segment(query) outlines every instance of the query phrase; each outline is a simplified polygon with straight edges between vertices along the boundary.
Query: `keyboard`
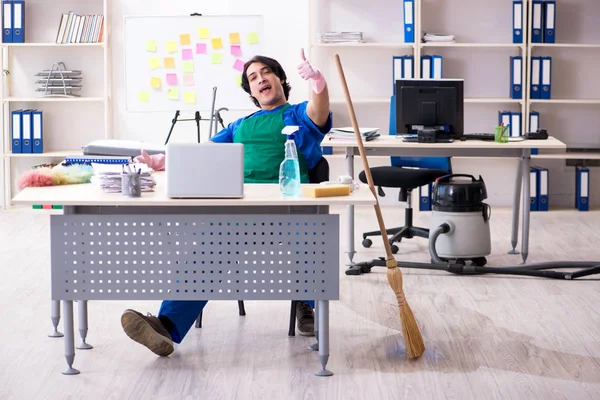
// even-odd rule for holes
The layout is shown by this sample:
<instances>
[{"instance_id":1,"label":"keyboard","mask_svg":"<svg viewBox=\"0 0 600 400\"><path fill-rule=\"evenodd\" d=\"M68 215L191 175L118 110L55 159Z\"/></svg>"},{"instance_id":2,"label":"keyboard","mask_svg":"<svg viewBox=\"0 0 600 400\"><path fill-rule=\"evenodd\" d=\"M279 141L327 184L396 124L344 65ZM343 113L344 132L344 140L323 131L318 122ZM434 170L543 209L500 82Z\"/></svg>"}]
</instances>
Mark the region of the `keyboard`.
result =
<instances>
[{"instance_id":1,"label":"keyboard","mask_svg":"<svg viewBox=\"0 0 600 400\"><path fill-rule=\"evenodd\" d=\"M405 137L401 140L404 142L418 143L418 137L414 136L416 137ZM436 143L451 143L455 140L451 138L437 138L436 141Z\"/></svg>"},{"instance_id":2,"label":"keyboard","mask_svg":"<svg viewBox=\"0 0 600 400\"><path fill-rule=\"evenodd\" d=\"M463 134L461 139L464 138L464 140L477 140L490 141L494 141L495 137L495 133L474 133L470 134Z\"/></svg>"}]
</instances>

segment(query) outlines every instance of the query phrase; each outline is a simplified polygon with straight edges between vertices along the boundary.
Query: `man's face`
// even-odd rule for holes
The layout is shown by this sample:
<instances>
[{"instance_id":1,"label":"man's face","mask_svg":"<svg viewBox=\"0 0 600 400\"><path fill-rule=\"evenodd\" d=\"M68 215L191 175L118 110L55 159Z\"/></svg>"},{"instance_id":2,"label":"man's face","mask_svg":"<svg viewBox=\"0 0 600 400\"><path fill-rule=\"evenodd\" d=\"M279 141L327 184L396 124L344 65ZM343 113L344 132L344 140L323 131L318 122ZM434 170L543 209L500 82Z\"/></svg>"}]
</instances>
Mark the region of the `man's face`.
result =
<instances>
[{"instance_id":1,"label":"man's face","mask_svg":"<svg viewBox=\"0 0 600 400\"><path fill-rule=\"evenodd\" d=\"M259 62L254 62L247 68L246 73L249 83L252 96L257 99L262 108L269 110L285 103L285 96L283 90L282 82L269 67Z\"/></svg>"}]
</instances>

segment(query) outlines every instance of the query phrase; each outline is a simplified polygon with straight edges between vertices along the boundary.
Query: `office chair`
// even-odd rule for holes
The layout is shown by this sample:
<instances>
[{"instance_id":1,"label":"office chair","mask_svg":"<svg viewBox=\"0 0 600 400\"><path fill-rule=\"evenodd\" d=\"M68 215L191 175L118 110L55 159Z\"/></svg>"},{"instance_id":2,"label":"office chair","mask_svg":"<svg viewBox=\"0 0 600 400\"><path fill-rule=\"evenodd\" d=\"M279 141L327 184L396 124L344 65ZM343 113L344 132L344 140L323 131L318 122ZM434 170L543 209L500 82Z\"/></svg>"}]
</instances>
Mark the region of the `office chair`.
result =
<instances>
[{"instance_id":1,"label":"office chair","mask_svg":"<svg viewBox=\"0 0 600 400\"><path fill-rule=\"evenodd\" d=\"M309 183L320 183L329 180L329 165L327 160L323 157L317 162L314 168L308 171L309 179ZM296 305L299 301L291 301L290 315L288 336L295 336L296 316ZM246 315L244 303L243 301L238 301L239 316L244 316ZM201 328L202 324L202 317L203 313L202 311L196 320L195 325L196 328Z\"/></svg>"},{"instance_id":2,"label":"office chair","mask_svg":"<svg viewBox=\"0 0 600 400\"><path fill-rule=\"evenodd\" d=\"M439 177L451 173L450 159L446 157L392 157L392 166L372 167L371 172L374 186L377 186L379 196L385 196L382 187L400 188L399 201L408 203L405 212L405 224L401 227L386 229L386 233L393 236L388 239L393 254L397 253L399 249L394 243L399 242L404 238L420 237L429 238L429 229L413 226L413 213L411 197L411 193L415 189L433 182ZM368 249L372 244L372 240L367 237L381 235L380 230L363 233L362 245ZM367 183L366 176L363 170L359 175L360 182Z\"/></svg>"}]
</instances>

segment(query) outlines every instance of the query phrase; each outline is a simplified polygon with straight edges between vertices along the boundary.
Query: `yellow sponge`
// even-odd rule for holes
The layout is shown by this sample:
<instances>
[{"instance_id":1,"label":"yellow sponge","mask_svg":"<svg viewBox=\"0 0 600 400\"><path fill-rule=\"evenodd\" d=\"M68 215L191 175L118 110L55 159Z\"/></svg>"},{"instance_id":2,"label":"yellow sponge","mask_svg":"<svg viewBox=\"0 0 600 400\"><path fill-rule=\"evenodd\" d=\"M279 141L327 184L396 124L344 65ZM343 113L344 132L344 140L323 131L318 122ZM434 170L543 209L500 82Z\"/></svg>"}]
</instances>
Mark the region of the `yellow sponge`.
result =
<instances>
[{"instance_id":1,"label":"yellow sponge","mask_svg":"<svg viewBox=\"0 0 600 400\"><path fill-rule=\"evenodd\" d=\"M315 184L308 184L303 186L303 196L308 197L312 197L316 198L321 197L346 196L350 195L350 185L336 184L325 185Z\"/></svg>"}]
</instances>

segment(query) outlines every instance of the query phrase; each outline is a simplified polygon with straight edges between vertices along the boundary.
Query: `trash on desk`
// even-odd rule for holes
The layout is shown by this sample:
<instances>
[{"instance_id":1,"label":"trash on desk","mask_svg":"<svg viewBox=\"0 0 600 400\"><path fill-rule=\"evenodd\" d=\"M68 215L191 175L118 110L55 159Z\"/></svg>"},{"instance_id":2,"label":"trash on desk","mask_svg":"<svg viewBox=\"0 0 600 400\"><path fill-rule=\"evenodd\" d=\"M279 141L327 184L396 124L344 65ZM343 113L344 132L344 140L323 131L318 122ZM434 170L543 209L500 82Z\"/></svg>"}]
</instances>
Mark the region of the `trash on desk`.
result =
<instances>
[{"instance_id":1,"label":"trash on desk","mask_svg":"<svg viewBox=\"0 0 600 400\"><path fill-rule=\"evenodd\" d=\"M113 193L118 193L122 191L122 178L124 166L107 164L92 164L94 174L91 179L92 183L100 187L104 192ZM156 185L156 181L152 175L154 171L145 164L141 163L133 163L128 166L140 175L140 184L142 192L153 192Z\"/></svg>"}]
</instances>

